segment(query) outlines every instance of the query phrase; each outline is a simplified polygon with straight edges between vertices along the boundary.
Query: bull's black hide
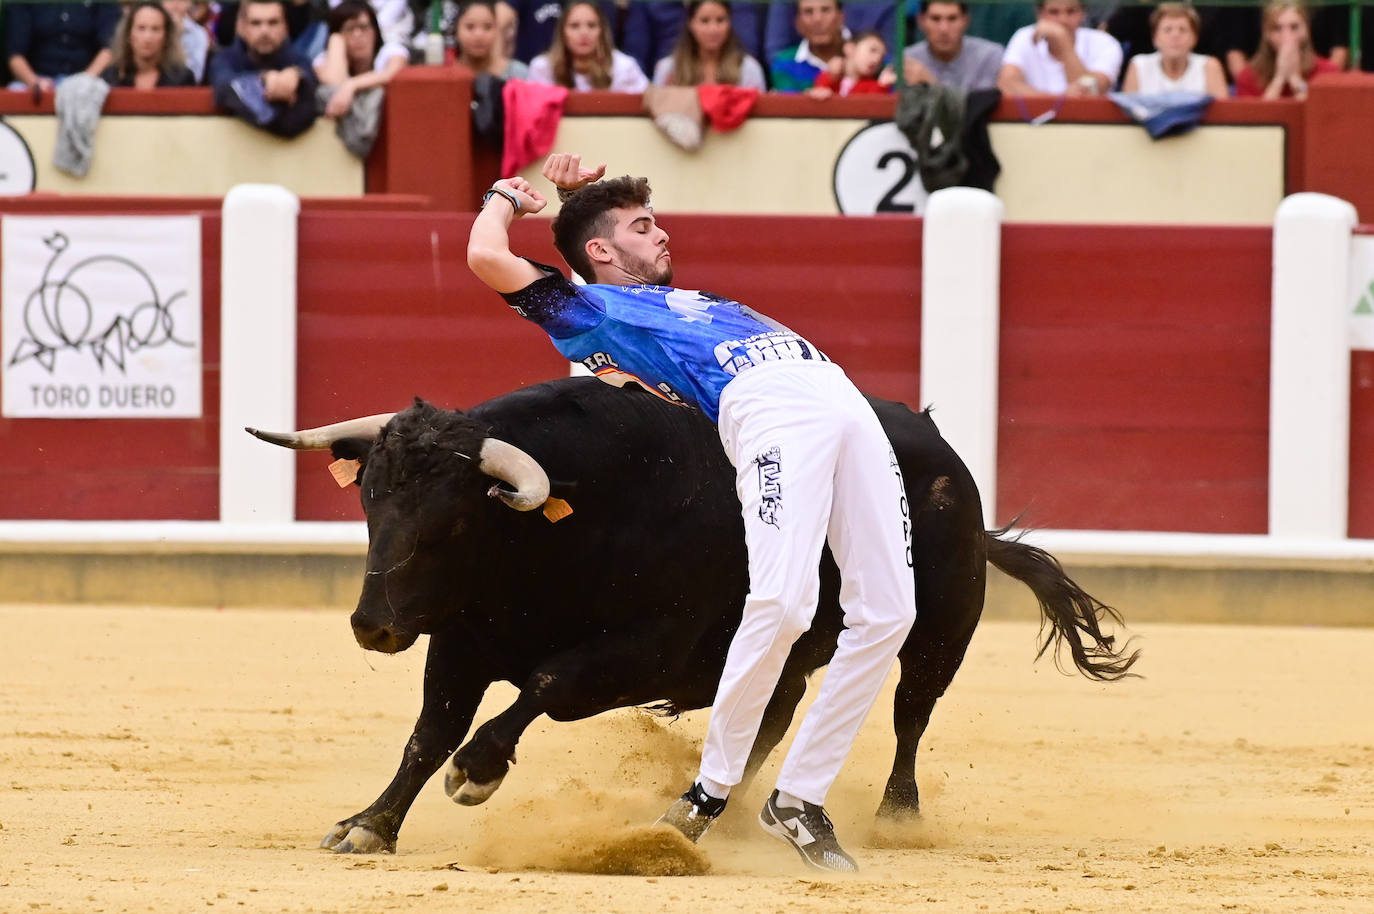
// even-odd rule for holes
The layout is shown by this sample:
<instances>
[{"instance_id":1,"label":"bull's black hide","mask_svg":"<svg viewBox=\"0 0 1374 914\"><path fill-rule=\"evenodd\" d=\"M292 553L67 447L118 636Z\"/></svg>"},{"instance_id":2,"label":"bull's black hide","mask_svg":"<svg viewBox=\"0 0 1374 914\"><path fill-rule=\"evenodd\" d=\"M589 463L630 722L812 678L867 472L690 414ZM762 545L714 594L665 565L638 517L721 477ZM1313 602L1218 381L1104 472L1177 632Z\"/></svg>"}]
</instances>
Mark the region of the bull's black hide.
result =
<instances>
[{"instance_id":1,"label":"bull's black hide","mask_svg":"<svg viewBox=\"0 0 1374 914\"><path fill-rule=\"evenodd\" d=\"M574 721L614 707L650 704L671 712L709 705L747 592L746 551L732 475L713 427L700 413L585 378L560 380L516 391L460 414L419 402L390 421L377 438L334 441L333 454L364 461L359 483L370 536L366 575L352 626L361 645L385 651L404 650L422 633L431 633L422 709L394 780L369 808L335 825L323 844L338 851L394 851L400 825L419 790L452 754L446 786L459 803L481 803L500 785L521 733L539 715ZM984 532L975 482L926 414L875 399L873 405L899 458L910 502L918 602L917 621L902 651L894 711L897 748L879 812L889 815L914 814L919 806L913 759L933 707L959 667L980 615L988 560L1032 587L1051 626L1045 645L1060 639L1084 674L1105 680L1121 677L1136 657L1115 651L1097 623L1110 610L1077 588L1047 553ZM820 605L812 628L796 643L764 719L748 768L750 775L786 732L810 672L828 662L841 627L837 571L828 551L822 560ZM536 458L575 513L555 524L536 511L520 514L490 495L494 480L481 474L474 459L487 435L509 442ZM520 688L517 700L463 743L486 687L504 679Z\"/></svg>"}]
</instances>

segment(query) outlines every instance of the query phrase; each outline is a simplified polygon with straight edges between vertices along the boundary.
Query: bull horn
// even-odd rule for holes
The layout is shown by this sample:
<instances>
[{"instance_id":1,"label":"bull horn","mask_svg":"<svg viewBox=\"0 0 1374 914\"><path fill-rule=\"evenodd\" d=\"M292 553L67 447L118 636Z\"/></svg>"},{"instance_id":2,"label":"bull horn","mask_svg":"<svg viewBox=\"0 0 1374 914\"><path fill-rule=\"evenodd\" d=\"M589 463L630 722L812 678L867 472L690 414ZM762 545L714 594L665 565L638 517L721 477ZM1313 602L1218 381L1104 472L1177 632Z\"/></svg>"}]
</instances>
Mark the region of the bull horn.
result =
<instances>
[{"instance_id":1,"label":"bull horn","mask_svg":"<svg viewBox=\"0 0 1374 914\"><path fill-rule=\"evenodd\" d=\"M384 426L396 413L386 413L348 420L317 428L289 433L266 432L246 426L245 431L264 441L284 447L298 450L328 449L337 441L347 438L363 438L375 441Z\"/></svg>"},{"instance_id":2,"label":"bull horn","mask_svg":"<svg viewBox=\"0 0 1374 914\"><path fill-rule=\"evenodd\" d=\"M542 506L549 496L550 486L548 476L535 459L522 450L500 439L486 438L481 447L479 469L485 474L503 481L515 488L513 493L495 486L489 493L498 497L509 506L519 511L529 511Z\"/></svg>"}]
</instances>

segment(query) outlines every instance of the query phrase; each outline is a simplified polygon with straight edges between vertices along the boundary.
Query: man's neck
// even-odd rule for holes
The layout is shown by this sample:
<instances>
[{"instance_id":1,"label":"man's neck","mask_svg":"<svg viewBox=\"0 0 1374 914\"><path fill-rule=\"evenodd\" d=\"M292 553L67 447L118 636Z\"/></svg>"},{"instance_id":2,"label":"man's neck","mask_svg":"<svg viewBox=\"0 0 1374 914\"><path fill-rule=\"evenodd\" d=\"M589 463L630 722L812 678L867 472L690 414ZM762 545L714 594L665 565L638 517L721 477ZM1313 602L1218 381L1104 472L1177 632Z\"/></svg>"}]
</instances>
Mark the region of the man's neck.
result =
<instances>
[{"instance_id":1,"label":"man's neck","mask_svg":"<svg viewBox=\"0 0 1374 914\"><path fill-rule=\"evenodd\" d=\"M953 50L947 53L943 53L928 44L929 49L932 57L944 63L949 63L956 59L962 53L963 39L961 37L958 43L954 46Z\"/></svg>"},{"instance_id":2,"label":"man's neck","mask_svg":"<svg viewBox=\"0 0 1374 914\"><path fill-rule=\"evenodd\" d=\"M808 50L815 56L823 60L828 60L842 54L844 45L843 38L837 38L833 40L823 43L815 43L807 42Z\"/></svg>"}]
</instances>

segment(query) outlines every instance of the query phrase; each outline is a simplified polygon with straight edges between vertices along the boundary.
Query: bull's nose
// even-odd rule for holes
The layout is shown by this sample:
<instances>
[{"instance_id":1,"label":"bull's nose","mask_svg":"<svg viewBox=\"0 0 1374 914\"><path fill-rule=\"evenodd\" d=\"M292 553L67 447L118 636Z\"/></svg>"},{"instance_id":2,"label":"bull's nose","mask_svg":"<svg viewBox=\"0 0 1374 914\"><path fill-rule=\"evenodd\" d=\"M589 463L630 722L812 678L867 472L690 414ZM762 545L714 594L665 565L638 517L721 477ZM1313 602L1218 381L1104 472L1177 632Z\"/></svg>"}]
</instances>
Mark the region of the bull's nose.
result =
<instances>
[{"instance_id":1,"label":"bull's nose","mask_svg":"<svg viewBox=\"0 0 1374 914\"><path fill-rule=\"evenodd\" d=\"M402 649L402 644L395 632L385 625L377 625L363 619L353 618L351 622L355 638L361 647L370 650L386 653L395 653Z\"/></svg>"}]
</instances>

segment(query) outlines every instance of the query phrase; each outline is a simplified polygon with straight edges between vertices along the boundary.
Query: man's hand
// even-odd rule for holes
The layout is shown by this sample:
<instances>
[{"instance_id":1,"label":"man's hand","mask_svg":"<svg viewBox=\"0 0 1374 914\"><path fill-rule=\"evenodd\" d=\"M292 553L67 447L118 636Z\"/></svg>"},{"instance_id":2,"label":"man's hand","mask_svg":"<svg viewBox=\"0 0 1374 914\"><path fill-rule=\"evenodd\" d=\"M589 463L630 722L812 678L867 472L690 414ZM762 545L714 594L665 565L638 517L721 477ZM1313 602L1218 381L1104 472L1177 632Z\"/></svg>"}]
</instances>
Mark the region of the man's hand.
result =
<instances>
[{"instance_id":1,"label":"man's hand","mask_svg":"<svg viewBox=\"0 0 1374 914\"><path fill-rule=\"evenodd\" d=\"M1049 52L1054 59L1061 60L1067 52L1072 51L1074 47L1074 36L1065 28L1057 22L1046 19L1040 19L1036 24L1032 38L1034 42L1042 39L1047 42Z\"/></svg>"},{"instance_id":2,"label":"man's hand","mask_svg":"<svg viewBox=\"0 0 1374 914\"><path fill-rule=\"evenodd\" d=\"M270 101L278 101L290 104L295 102L301 77L300 71L293 67L275 71L264 71L262 75L265 96Z\"/></svg>"},{"instance_id":3,"label":"man's hand","mask_svg":"<svg viewBox=\"0 0 1374 914\"><path fill-rule=\"evenodd\" d=\"M557 187L565 191L573 191L601 179L606 171L606 165L602 164L594 170L581 167L581 155L554 153L547 158L542 170L542 175ZM527 189L529 182L524 182Z\"/></svg>"},{"instance_id":4,"label":"man's hand","mask_svg":"<svg viewBox=\"0 0 1374 914\"><path fill-rule=\"evenodd\" d=\"M928 68L919 60L909 58L903 58L903 75L904 81L907 85L926 84L933 84L939 82Z\"/></svg>"},{"instance_id":5,"label":"man's hand","mask_svg":"<svg viewBox=\"0 0 1374 914\"><path fill-rule=\"evenodd\" d=\"M520 205L517 215L521 216L537 213L547 205L547 200L526 180L520 177L513 177L496 181L492 188L503 189L510 193L519 201Z\"/></svg>"}]
</instances>

